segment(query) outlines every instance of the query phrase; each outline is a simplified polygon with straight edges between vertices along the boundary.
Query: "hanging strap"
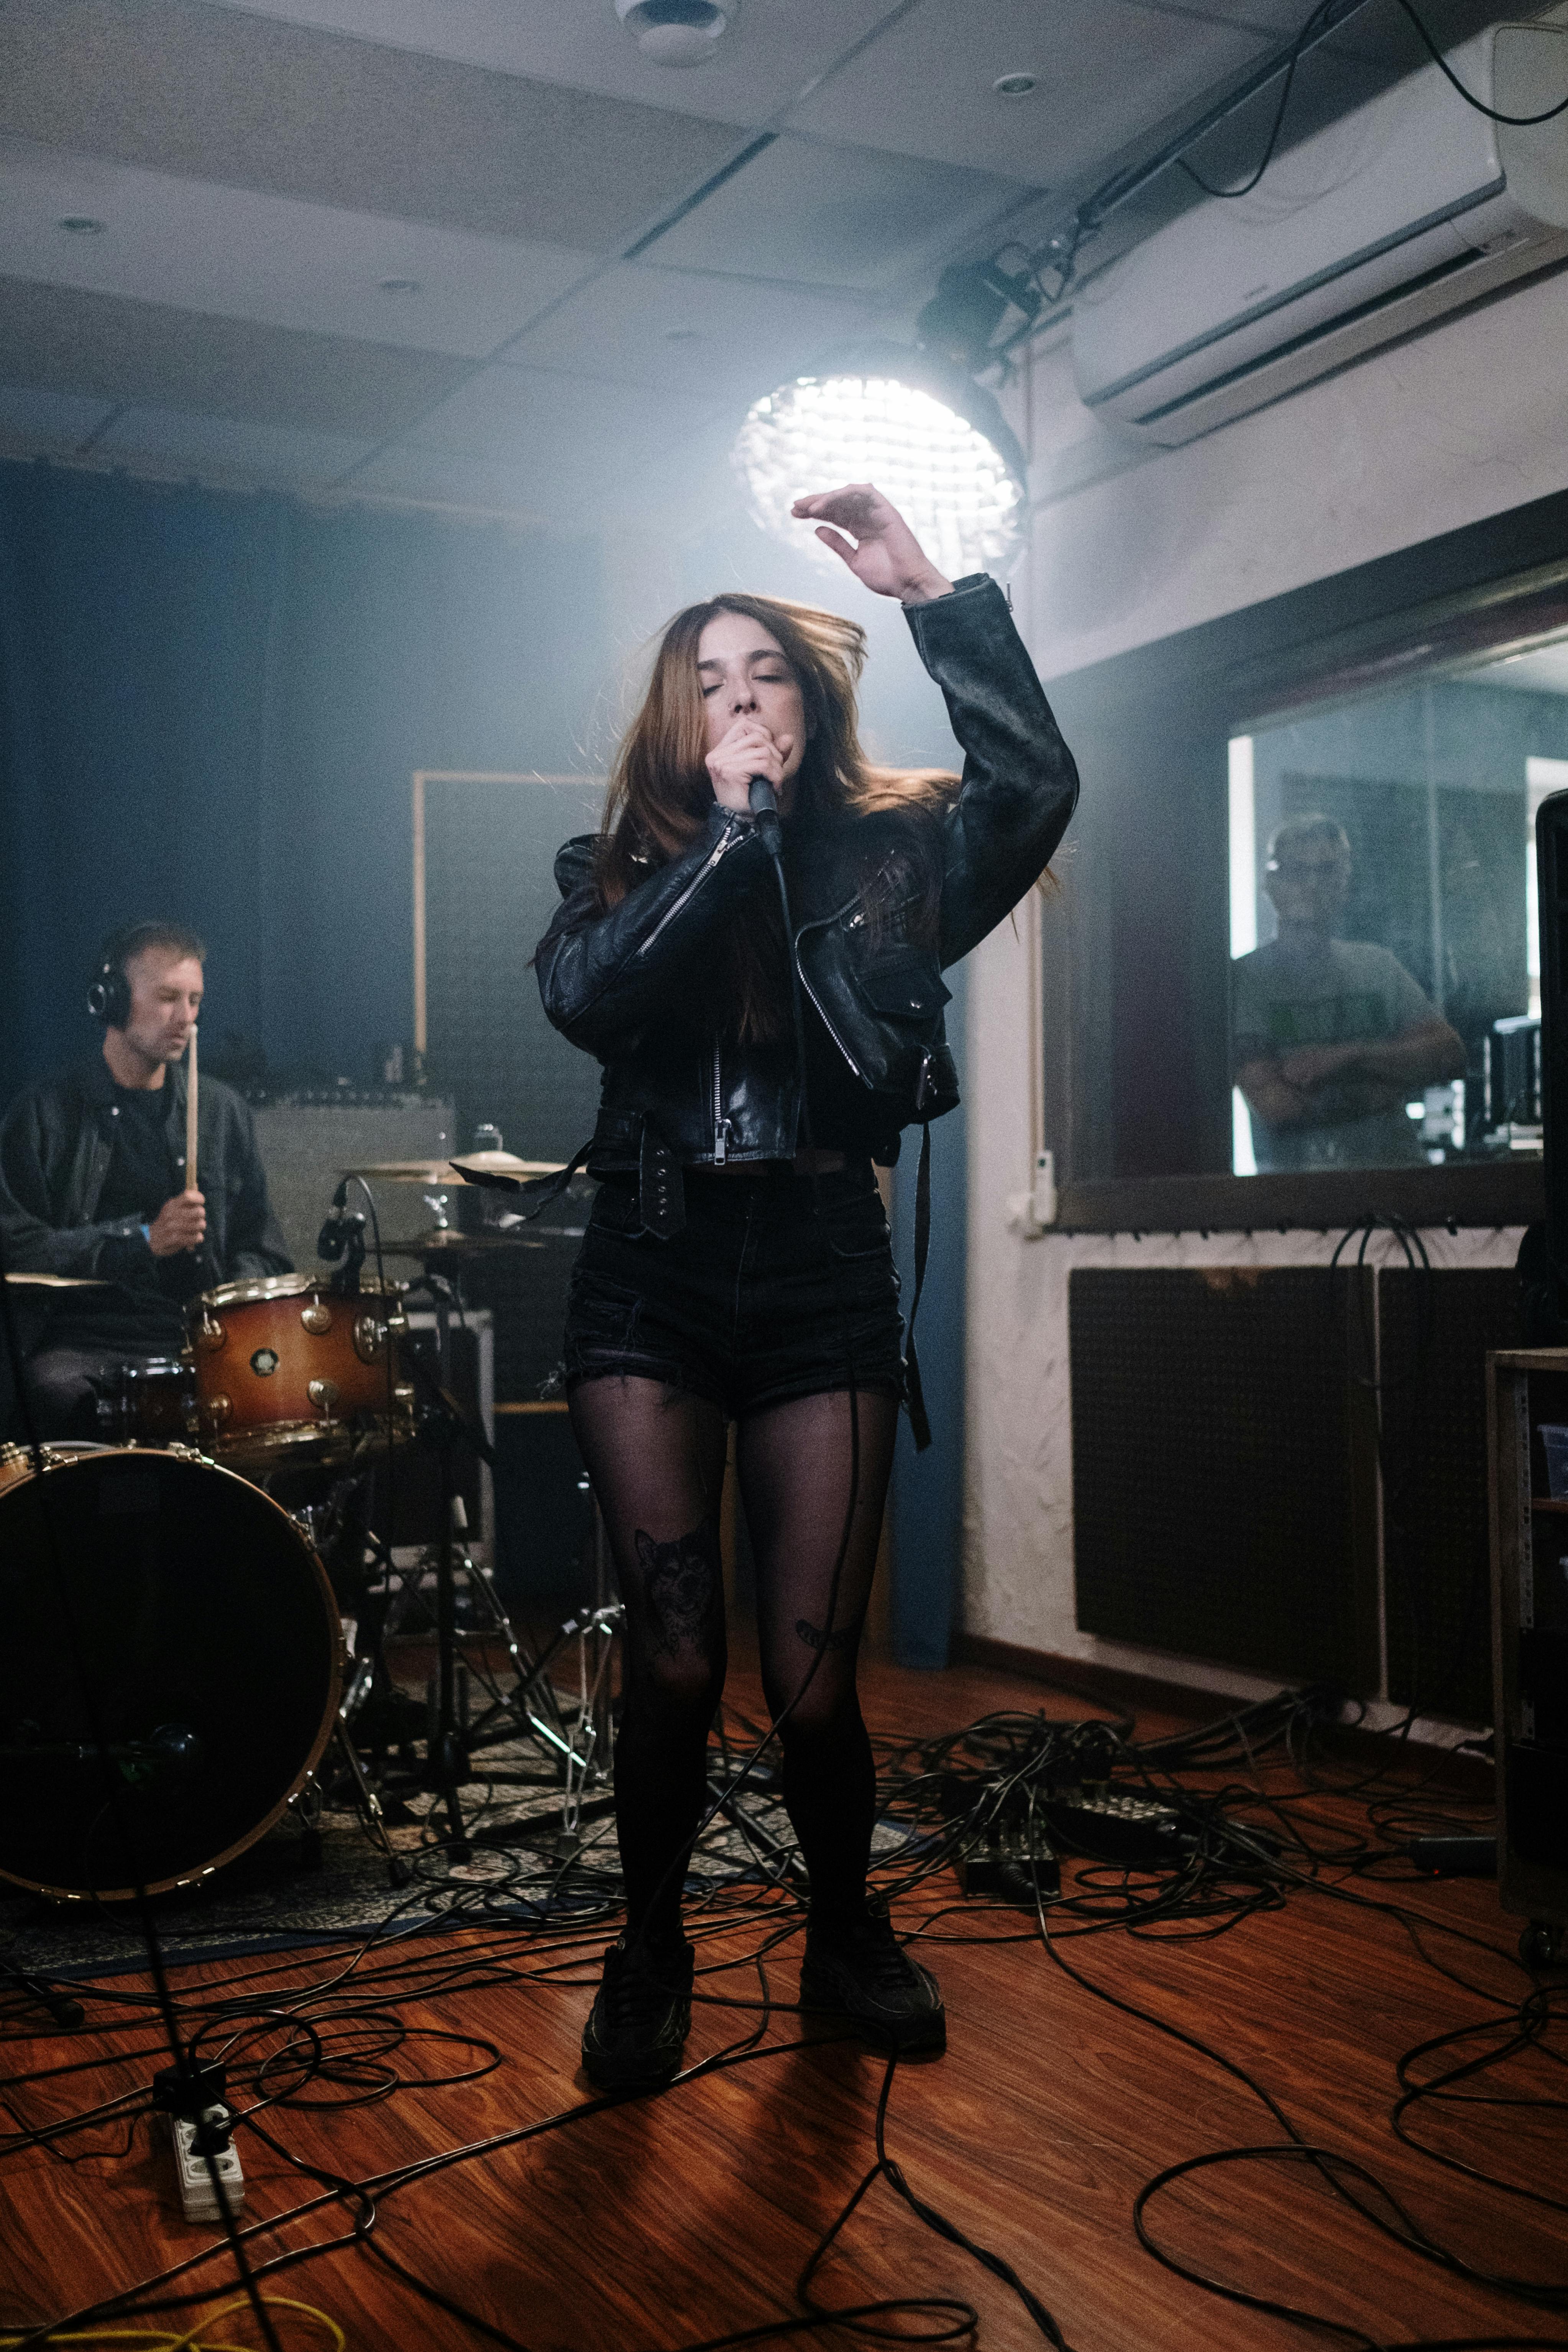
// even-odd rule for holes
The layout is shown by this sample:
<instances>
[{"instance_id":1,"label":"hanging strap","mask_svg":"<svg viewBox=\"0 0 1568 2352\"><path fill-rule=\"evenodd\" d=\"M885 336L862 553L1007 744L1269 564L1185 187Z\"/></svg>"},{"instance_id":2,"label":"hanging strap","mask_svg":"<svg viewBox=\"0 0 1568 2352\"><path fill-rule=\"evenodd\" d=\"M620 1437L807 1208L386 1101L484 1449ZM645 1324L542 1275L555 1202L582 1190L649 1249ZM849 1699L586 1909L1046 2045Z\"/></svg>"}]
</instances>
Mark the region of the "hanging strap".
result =
<instances>
[{"instance_id":1,"label":"hanging strap","mask_svg":"<svg viewBox=\"0 0 1568 2352\"><path fill-rule=\"evenodd\" d=\"M922 1123L922 1137L917 1175L914 1234L914 1289L909 1319L903 1367L906 1406L917 1451L925 1450L931 1444L931 1433L924 1400L914 1333L928 1261L931 1232L931 1122Z\"/></svg>"},{"instance_id":2,"label":"hanging strap","mask_svg":"<svg viewBox=\"0 0 1568 2352\"><path fill-rule=\"evenodd\" d=\"M527 1180L489 1170L475 1169L456 1159L448 1162L468 1184L505 1192L515 1196L519 1214L530 1221L561 1195L586 1162L593 1146L592 1137L578 1149L567 1165L549 1175Z\"/></svg>"}]
</instances>

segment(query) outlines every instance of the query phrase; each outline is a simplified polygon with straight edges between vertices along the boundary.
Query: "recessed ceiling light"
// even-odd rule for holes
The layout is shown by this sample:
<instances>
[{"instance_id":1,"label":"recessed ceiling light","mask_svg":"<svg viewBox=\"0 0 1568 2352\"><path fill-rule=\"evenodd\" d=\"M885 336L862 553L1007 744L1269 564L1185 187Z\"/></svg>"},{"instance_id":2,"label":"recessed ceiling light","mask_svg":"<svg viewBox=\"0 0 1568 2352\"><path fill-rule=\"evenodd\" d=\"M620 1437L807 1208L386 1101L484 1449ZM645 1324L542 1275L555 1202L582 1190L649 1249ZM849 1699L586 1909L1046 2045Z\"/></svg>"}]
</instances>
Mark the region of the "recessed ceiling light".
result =
<instances>
[{"instance_id":1,"label":"recessed ceiling light","mask_svg":"<svg viewBox=\"0 0 1568 2352\"><path fill-rule=\"evenodd\" d=\"M388 296L407 298L416 295L421 290L420 281L412 278L390 277L378 281L378 289Z\"/></svg>"},{"instance_id":2,"label":"recessed ceiling light","mask_svg":"<svg viewBox=\"0 0 1568 2352\"><path fill-rule=\"evenodd\" d=\"M674 68L690 68L707 61L736 15L741 0L615 0L616 13L643 56L655 64Z\"/></svg>"},{"instance_id":3,"label":"recessed ceiling light","mask_svg":"<svg viewBox=\"0 0 1568 2352\"><path fill-rule=\"evenodd\" d=\"M62 231L74 236L96 236L105 232L106 225L102 220L89 216L68 215L59 219L58 225Z\"/></svg>"},{"instance_id":4,"label":"recessed ceiling light","mask_svg":"<svg viewBox=\"0 0 1568 2352\"><path fill-rule=\"evenodd\" d=\"M1037 78L1032 73L1019 71L1003 74L993 84L994 91L1000 96L1010 99L1020 99L1029 95L1036 89Z\"/></svg>"}]
</instances>

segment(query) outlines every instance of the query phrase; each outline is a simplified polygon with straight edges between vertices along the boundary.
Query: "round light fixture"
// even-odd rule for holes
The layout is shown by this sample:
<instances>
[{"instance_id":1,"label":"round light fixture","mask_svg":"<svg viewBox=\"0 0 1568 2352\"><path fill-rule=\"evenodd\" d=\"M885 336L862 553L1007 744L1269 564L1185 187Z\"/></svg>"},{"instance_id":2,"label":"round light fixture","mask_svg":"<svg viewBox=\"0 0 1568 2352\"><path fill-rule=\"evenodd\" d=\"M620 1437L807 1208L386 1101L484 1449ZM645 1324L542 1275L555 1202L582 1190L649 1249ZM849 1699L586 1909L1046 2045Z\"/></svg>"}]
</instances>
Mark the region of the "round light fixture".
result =
<instances>
[{"instance_id":1,"label":"round light fixture","mask_svg":"<svg viewBox=\"0 0 1568 2352\"><path fill-rule=\"evenodd\" d=\"M58 225L61 230L73 236L98 236L105 232L106 225L102 220L89 216L68 215L59 219Z\"/></svg>"},{"instance_id":2,"label":"round light fixture","mask_svg":"<svg viewBox=\"0 0 1568 2352\"><path fill-rule=\"evenodd\" d=\"M838 560L789 509L797 497L854 481L872 481L903 514L933 562L953 578L980 569L1005 575L1023 546L1027 471L1021 450L991 394L928 352L875 345L860 347L839 362L795 379L752 405L731 451L753 518L762 528L831 567Z\"/></svg>"},{"instance_id":3,"label":"round light fixture","mask_svg":"<svg viewBox=\"0 0 1568 2352\"><path fill-rule=\"evenodd\" d=\"M994 80L993 89L995 93L1005 98L1017 100L1030 95L1036 89L1037 79L1033 73L1016 71L1005 74Z\"/></svg>"},{"instance_id":4,"label":"round light fixture","mask_svg":"<svg viewBox=\"0 0 1568 2352\"><path fill-rule=\"evenodd\" d=\"M738 9L739 0L616 0L616 14L644 56L652 62L668 68L691 68L706 62L712 56L716 43L729 28Z\"/></svg>"}]
</instances>

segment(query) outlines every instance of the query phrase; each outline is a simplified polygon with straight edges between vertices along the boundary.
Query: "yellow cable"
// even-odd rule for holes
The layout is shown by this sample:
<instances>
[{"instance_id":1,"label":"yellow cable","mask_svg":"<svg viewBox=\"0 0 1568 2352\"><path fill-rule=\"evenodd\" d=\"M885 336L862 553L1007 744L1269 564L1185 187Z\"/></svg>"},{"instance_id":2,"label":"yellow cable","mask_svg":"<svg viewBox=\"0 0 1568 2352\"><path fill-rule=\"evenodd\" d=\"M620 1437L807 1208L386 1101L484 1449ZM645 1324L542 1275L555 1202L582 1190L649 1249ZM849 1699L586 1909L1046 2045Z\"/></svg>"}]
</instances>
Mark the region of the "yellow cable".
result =
<instances>
[{"instance_id":1,"label":"yellow cable","mask_svg":"<svg viewBox=\"0 0 1568 2352\"><path fill-rule=\"evenodd\" d=\"M54 2335L43 2339L47 2344L84 2347L138 2347L141 2352L254 2352L254 2347L226 2343L205 2336L202 2331L227 2316L251 2308L248 2298L239 2297L177 2337L164 2331L108 2328ZM291 2310L301 2315L322 2329L334 2352L347 2352L347 2340L340 2326L327 2314L297 2299L270 2296L262 2299L269 2311ZM0 2336L0 2352L7 2352L29 2340L26 2336L7 2332Z\"/></svg>"}]
</instances>

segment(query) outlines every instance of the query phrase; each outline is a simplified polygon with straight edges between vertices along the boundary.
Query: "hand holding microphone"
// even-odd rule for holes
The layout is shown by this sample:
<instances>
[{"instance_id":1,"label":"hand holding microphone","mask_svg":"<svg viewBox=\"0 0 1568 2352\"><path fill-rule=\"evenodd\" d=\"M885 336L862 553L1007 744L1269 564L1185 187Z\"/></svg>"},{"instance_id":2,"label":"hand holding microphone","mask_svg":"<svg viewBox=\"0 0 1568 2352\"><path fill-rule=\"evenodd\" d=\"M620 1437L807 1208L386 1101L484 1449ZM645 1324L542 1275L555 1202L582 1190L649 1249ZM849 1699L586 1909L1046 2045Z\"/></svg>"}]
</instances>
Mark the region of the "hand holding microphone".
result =
<instances>
[{"instance_id":1,"label":"hand holding microphone","mask_svg":"<svg viewBox=\"0 0 1568 2352\"><path fill-rule=\"evenodd\" d=\"M758 718L748 715L737 719L716 746L706 754L706 765L717 802L739 814L752 814L751 787L753 777L763 779L777 795L795 744L788 733L776 738Z\"/></svg>"}]
</instances>

